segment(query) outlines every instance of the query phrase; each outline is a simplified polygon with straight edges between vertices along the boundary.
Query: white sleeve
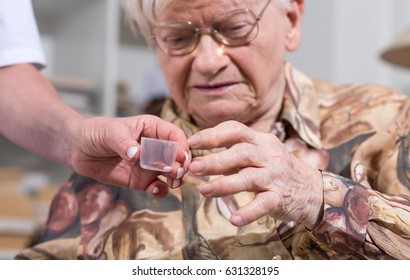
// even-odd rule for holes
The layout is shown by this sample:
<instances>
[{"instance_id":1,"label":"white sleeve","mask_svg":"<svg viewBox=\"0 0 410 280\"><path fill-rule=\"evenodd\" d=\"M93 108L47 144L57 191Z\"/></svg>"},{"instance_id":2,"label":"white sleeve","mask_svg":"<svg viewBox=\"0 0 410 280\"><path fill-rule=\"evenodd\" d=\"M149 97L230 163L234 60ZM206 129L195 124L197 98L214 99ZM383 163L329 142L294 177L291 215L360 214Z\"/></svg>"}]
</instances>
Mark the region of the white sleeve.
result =
<instances>
[{"instance_id":1,"label":"white sleeve","mask_svg":"<svg viewBox=\"0 0 410 280\"><path fill-rule=\"evenodd\" d=\"M45 66L45 56L42 47L37 25L34 14L32 4L30 0L0 0L0 67L14 64L25 63L32 63L40 68Z\"/></svg>"}]
</instances>

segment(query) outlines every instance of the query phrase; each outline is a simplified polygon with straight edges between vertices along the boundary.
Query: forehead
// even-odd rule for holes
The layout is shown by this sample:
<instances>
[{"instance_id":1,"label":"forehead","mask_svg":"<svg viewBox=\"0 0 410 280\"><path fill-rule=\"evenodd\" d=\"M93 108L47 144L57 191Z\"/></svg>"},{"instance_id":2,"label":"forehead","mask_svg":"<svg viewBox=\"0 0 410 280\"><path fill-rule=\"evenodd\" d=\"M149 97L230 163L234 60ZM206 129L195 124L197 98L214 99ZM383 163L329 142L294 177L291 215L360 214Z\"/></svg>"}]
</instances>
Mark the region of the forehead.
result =
<instances>
[{"instance_id":1,"label":"forehead","mask_svg":"<svg viewBox=\"0 0 410 280\"><path fill-rule=\"evenodd\" d=\"M211 21L213 17L221 13L228 12L235 9L248 8L254 11L255 3L259 0L171 0L167 1L164 1L157 18L160 22L179 21L196 21L207 22Z\"/></svg>"}]
</instances>

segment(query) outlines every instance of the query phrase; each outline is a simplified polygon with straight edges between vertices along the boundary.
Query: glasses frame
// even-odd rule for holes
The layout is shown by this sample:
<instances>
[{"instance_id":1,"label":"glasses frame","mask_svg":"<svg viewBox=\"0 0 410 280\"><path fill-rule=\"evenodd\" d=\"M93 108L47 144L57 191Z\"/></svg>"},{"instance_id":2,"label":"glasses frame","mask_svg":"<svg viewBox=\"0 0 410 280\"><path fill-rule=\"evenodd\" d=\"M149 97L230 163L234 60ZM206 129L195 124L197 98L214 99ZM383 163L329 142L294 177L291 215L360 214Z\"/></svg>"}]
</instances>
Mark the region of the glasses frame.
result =
<instances>
[{"instance_id":1,"label":"glasses frame","mask_svg":"<svg viewBox=\"0 0 410 280\"><path fill-rule=\"evenodd\" d=\"M261 11L257 16L249 9L239 9L233 10L229 12L223 13L216 16L208 27L202 28L197 28L192 21L182 22L169 22L157 25L151 28L151 38L155 43L158 48L163 52L171 56L181 56L186 55L193 52L197 48L200 38L202 34L210 34L214 40L227 46L241 46L246 44L254 40L258 36L259 30L259 21L261 20L264 13L271 1L272 0L268 0ZM255 18L255 22L251 29L249 33L253 32L256 27L255 35L251 39L247 38L242 42L235 44L231 43L214 28L214 24L217 19L223 16L227 16L232 15L240 12L244 12L249 13ZM172 50L164 49L158 42L154 33L154 29L157 27L165 27L170 26L173 24L180 24L183 23L192 26L195 33L193 38L194 40L191 46L182 51L177 53L173 53Z\"/></svg>"}]
</instances>

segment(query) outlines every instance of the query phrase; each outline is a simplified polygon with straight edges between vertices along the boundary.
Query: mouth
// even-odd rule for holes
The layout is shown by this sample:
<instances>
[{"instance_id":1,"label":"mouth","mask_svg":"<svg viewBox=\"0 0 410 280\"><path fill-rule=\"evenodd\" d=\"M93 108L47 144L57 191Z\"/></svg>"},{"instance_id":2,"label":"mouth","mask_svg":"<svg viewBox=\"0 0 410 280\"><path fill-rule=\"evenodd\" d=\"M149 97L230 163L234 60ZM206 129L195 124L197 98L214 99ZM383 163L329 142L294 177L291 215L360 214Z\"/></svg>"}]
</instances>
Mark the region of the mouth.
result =
<instances>
[{"instance_id":1,"label":"mouth","mask_svg":"<svg viewBox=\"0 0 410 280\"><path fill-rule=\"evenodd\" d=\"M239 84L239 82L223 82L219 83L215 83L201 84L197 84L191 87L195 90L204 93L202 94L214 95L218 95L223 94L229 91L235 86Z\"/></svg>"}]
</instances>

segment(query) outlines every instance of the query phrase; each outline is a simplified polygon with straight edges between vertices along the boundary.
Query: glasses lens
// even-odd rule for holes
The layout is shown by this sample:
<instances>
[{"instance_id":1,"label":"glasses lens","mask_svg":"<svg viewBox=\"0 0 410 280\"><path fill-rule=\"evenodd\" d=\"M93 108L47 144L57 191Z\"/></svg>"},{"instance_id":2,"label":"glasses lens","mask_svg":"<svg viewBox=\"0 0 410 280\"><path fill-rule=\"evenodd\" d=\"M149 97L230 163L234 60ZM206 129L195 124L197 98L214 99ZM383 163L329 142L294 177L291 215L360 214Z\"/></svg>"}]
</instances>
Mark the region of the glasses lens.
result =
<instances>
[{"instance_id":1,"label":"glasses lens","mask_svg":"<svg viewBox=\"0 0 410 280\"><path fill-rule=\"evenodd\" d=\"M197 38L196 30L194 26L188 22L183 22L179 23L170 23L163 25L156 26L154 30L155 39L159 47L165 52L169 54L176 55L183 54L190 51L195 47Z\"/></svg>"},{"instance_id":2,"label":"glasses lens","mask_svg":"<svg viewBox=\"0 0 410 280\"><path fill-rule=\"evenodd\" d=\"M247 10L238 10L227 14L223 14L214 19L213 27L215 34L222 42L228 45L240 45L249 42L255 38L257 34L257 21L255 15L251 11Z\"/></svg>"}]
</instances>

